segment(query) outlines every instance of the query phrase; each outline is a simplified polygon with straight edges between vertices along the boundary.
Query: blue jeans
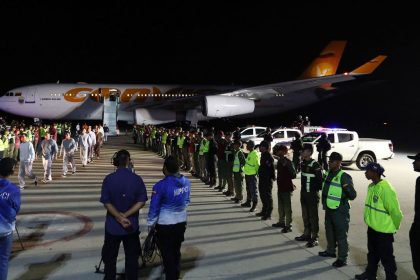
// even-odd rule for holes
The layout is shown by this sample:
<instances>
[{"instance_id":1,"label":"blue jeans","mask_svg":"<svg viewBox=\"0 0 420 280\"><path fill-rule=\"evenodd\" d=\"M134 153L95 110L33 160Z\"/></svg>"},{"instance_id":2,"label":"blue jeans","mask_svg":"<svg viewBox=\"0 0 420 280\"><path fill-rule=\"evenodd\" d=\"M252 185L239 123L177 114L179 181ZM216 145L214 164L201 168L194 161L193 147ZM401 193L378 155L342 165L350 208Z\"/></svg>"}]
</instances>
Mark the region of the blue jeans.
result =
<instances>
[{"instance_id":1,"label":"blue jeans","mask_svg":"<svg viewBox=\"0 0 420 280\"><path fill-rule=\"evenodd\" d=\"M251 202L257 203L258 201L258 197L257 180L256 175L245 175L246 186L247 192L247 202Z\"/></svg>"},{"instance_id":2,"label":"blue jeans","mask_svg":"<svg viewBox=\"0 0 420 280\"><path fill-rule=\"evenodd\" d=\"M13 235L12 233L6 236L0 237L0 280L7 280L8 268L8 264L12 246L13 239Z\"/></svg>"}]
</instances>

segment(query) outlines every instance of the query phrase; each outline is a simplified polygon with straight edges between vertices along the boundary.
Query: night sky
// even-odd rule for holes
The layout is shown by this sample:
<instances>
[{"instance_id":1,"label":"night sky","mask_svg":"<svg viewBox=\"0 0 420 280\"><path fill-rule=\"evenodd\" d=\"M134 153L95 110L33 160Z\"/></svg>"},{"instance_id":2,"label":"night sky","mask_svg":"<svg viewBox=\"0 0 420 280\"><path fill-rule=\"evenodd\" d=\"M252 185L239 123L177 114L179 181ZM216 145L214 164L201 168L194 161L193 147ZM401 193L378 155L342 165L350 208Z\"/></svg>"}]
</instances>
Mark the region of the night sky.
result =
<instances>
[{"instance_id":1,"label":"night sky","mask_svg":"<svg viewBox=\"0 0 420 280\"><path fill-rule=\"evenodd\" d=\"M1 43L0 48L2 75L0 82L0 91L4 92L15 87L31 84L57 82L155 83L170 84L222 84L255 85L291 80L297 77L330 40L348 40L338 72L349 71L379 54L385 54L390 57L367 79L343 88L336 98L299 110L253 122L268 121L275 125L279 120L288 121L298 114L309 115L313 122L325 125L335 124L362 131L367 136L381 136L393 139L404 133L404 129L420 130L419 106L420 96L418 81L420 74L420 24L414 7L399 8L396 3L388 6L382 2L369 6L353 1L317 1L313 4L302 1L293 6L262 1L253 1L248 4L237 1L225 1L219 4L213 1L117 1L113 3L97 5L75 1L31 1L27 3L15 0L0 2ZM383 122L389 123L384 128Z\"/></svg>"}]
</instances>

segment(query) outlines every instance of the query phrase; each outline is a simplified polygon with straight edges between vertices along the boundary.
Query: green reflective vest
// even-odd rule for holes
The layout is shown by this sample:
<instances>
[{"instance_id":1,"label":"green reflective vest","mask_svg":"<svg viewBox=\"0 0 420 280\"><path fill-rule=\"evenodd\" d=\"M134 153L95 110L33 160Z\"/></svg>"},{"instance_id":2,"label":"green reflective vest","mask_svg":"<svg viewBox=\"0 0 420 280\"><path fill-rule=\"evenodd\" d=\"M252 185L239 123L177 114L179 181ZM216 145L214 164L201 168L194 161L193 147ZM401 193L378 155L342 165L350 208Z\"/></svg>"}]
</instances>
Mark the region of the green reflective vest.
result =
<instances>
[{"instance_id":1,"label":"green reflective vest","mask_svg":"<svg viewBox=\"0 0 420 280\"><path fill-rule=\"evenodd\" d=\"M330 172L329 171L325 177L323 184L323 188L328 188L328 192L326 200L326 204L329 209L337 209L340 205L341 200L342 196L342 191L341 178L344 173L341 169L336 175L336 176L332 178L330 182L325 181Z\"/></svg>"},{"instance_id":2,"label":"green reflective vest","mask_svg":"<svg viewBox=\"0 0 420 280\"><path fill-rule=\"evenodd\" d=\"M185 140L185 136L178 136L177 141L177 146L180 148L182 148Z\"/></svg>"},{"instance_id":3,"label":"green reflective vest","mask_svg":"<svg viewBox=\"0 0 420 280\"><path fill-rule=\"evenodd\" d=\"M238 172L242 171L242 170L239 158L239 152L241 152L239 149L236 153L235 151L235 159L234 157L233 167L232 171L237 173Z\"/></svg>"},{"instance_id":4,"label":"green reflective vest","mask_svg":"<svg viewBox=\"0 0 420 280\"><path fill-rule=\"evenodd\" d=\"M302 176L306 177L306 191L309 192L310 192L310 185L311 179L316 177L317 176L313 173L307 173L302 171L301 173L301 177ZM313 165L316 161L313 159L310 164L308 164L309 167L313 167Z\"/></svg>"},{"instance_id":5,"label":"green reflective vest","mask_svg":"<svg viewBox=\"0 0 420 280\"><path fill-rule=\"evenodd\" d=\"M258 171L260 164L260 159L258 154L256 150L253 150L253 151L249 153L246 159L245 165L243 170L244 170L245 175L255 175L259 172Z\"/></svg>"},{"instance_id":6,"label":"green reflective vest","mask_svg":"<svg viewBox=\"0 0 420 280\"><path fill-rule=\"evenodd\" d=\"M204 153L204 144L206 140L204 139L202 139L199 146L199 155L203 155Z\"/></svg>"},{"instance_id":7,"label":"green reflective vest","mask_svg":"<svg viewBox=\"0 0 420 280\"><path fill-rule=\"evenodd\" d=\"M402 214L395 190L388 181L382 180L376 184L371 183L368 188L368 193L365 201L364 220L368 226L376 231L384 233L395 233L399 229L403 215Z\"/></svg>"},{"instance_id":8,"label":"green reflective vest","mask_svg":"<svg viewBox=\"0 0 420 280\"><path fill-rule=\"evenodd\" d=\"M165 132L164 133L162 136L162 144L166 144L167 140L168 134L169 133Z\"/></svg>"}]
</instances>

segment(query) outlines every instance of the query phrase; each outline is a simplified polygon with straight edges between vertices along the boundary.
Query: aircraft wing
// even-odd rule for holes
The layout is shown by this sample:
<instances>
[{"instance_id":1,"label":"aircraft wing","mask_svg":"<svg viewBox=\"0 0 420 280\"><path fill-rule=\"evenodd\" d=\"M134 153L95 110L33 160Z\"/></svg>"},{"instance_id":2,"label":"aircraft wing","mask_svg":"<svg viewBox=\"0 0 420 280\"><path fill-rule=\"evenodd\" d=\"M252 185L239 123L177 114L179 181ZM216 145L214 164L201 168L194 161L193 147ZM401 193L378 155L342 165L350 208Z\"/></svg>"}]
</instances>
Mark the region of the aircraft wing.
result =
<instances>
[{"instance_id":1,"label":"aircraft wing","mask_svg":"<svg viewBox=\"0 0 420 280\"><path fill-rule=\"evenodd\" d=\"M126 107L125 110L132 110L136 108L162 109L183 110L191 109L195 108L201 104L204 96L215 95L238 97L254 100L268 99L280 95L288 94L305 90L328 86L327 90L332 88L328 85L354 80L359 76L362 76L370 74L386 59L386 56L380 55L352 71L352 72L334 75L289 81L264 85L223 91L207 92L204 94L188 97L184 97L158 102L139 104L134 104Z\"/></svg>"}]
</instances>

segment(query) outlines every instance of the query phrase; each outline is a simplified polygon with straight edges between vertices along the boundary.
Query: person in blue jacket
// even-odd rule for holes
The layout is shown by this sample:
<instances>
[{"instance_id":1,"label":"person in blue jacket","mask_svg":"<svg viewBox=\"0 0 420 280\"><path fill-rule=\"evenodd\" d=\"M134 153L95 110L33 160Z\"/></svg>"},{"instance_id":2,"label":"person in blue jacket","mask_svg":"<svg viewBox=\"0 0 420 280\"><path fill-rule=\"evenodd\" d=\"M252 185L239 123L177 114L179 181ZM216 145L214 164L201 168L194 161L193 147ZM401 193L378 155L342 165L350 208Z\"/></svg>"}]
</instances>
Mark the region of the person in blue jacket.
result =
<instances>
[{"instance_id":1,"label":"person in blue jacket","mask_svg":"<svg viewBox=\"0 0 420 280\"><path fill-rule=\"evenodd\" d=\"M184 234L186 229L187 215L187 208L190 201L190 191L191 185L189 180L184 176L179 173L179 165L177 161L173 156L169 156L164 162L163 171L165 178L156 183L153 188L147 223L149 227L155 225L157 240L157 244L162 256L165 273L167 280L175 279L179 279L180 275L181 245L184 240Z\"/></svg>"},{"instance_id":2,"label":"person in blue jacket","mask_svg":"<svg viewBox=\"0 0 420 280\"><path fill-rule=\"evenodd\" d=\"M102 250L102 256L105 266L105 280L112 279L114 280L116 276L116 263L118 255L120 243L123 242L125 257L125 279L130 280L138 279L138 260L141 249L139 235L139 211L145 204L148 198L144 182L140 176L136 175L133 171L133 165L128 150L120 150L112 157L112 164L117 168L116 171L106 176L103 182L100 201L107 210L105 225L105 238Z\"/></svg>"},{"instance_id":3,"label":"person in blue jacket","mask_svg":"<svg viewBox=\"0 0 420 280\"><path fill-rule=\"evenodd\" d=\"M13 232L15 228L16 216L20 209L21 202L20 193L20 188L8 180L9 176L13 175L15 167L17 163L15 159L7 157L7 158L0 159L0 280L6 280L8 272L8 263L11 251L13 239Z\"/></svg>"}]
</instances>

